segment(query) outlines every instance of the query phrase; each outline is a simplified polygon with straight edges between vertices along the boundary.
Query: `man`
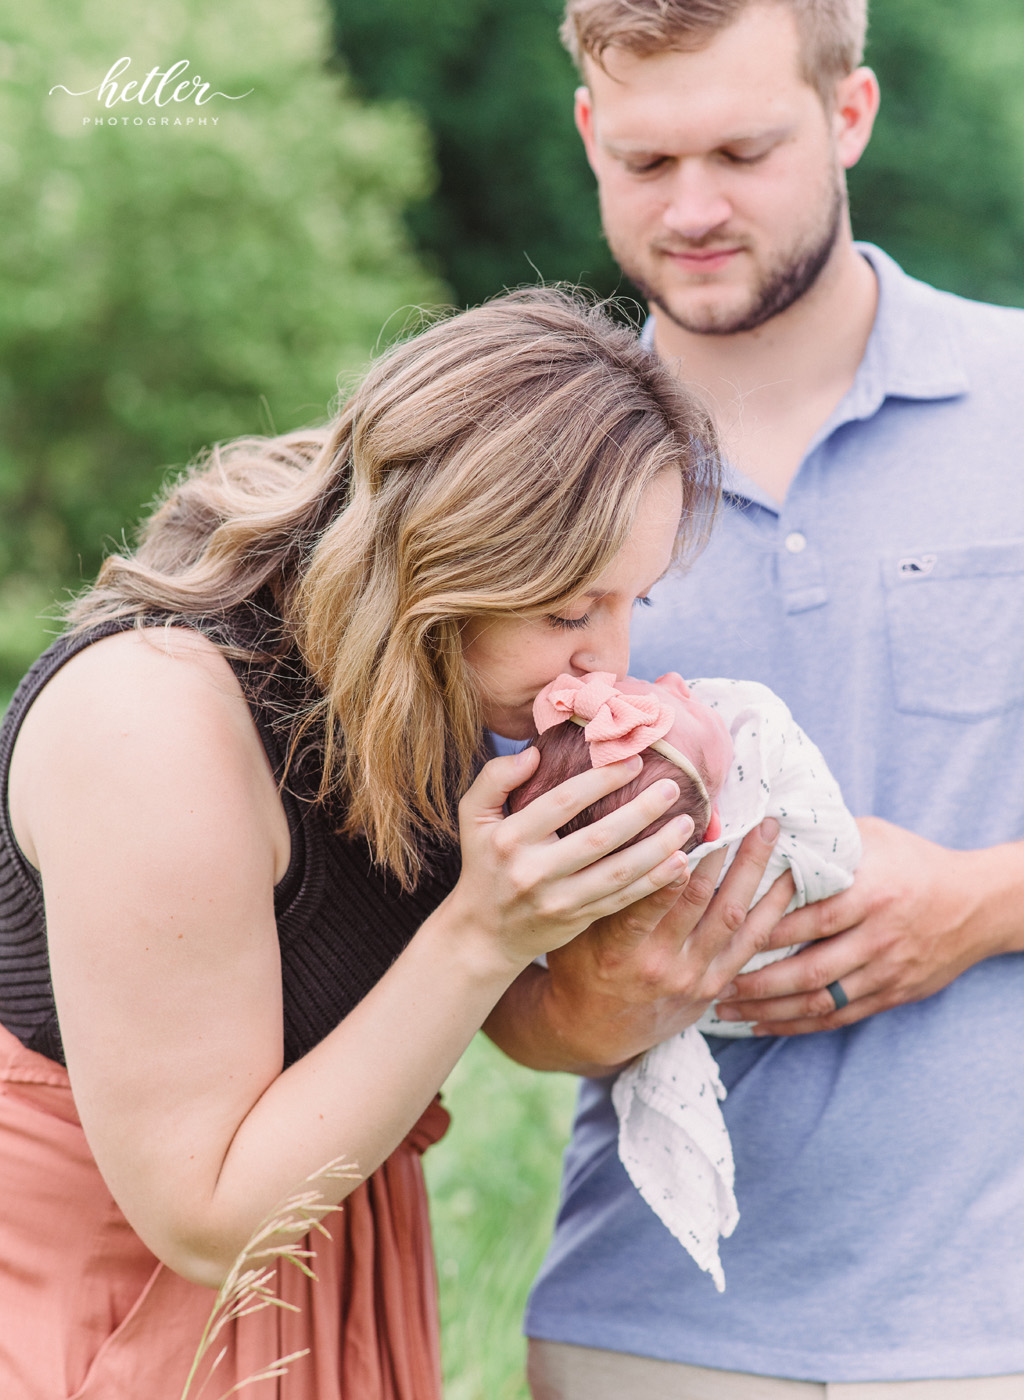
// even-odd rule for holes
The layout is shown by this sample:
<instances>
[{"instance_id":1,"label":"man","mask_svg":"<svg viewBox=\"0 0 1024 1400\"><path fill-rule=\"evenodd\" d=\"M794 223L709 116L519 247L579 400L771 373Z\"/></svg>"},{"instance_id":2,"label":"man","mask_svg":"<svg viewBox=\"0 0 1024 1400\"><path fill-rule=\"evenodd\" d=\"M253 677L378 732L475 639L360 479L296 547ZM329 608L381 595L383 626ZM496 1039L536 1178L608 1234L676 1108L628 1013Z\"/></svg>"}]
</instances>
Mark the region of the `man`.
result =
<instances>
[{"instance_id":1,"label":"man","mask_svg":"<svg viewBox=\"0 0 1024 1400\"><path fill-rule=\"evenodd\" d=\"M570 0L563 32L583 72L575 117L598 183L607 238L623 268L651 301L654 350L705 391L722 429L728 472L726 499L710 545L688 576L663 584L634 630L633 672L739 676L771 684L822 749L862 824L865 854L852 891L784 918L770 944L809 943L805 950L726 987L719 1014L759 1022L758 1038L712 1043L728 1093L724 1108L736 1155L740 1224L721 1250L728 1288L721 1297L632 1188L618 1160L608 1072L666 1030L690 939L639 966L644 946L572 947L514 989L491 1022L496 1039L527 1064L587 1069L554 1242L530 1302L531 1380L536 1400L684 1399L1024 1397L1024 1015L1024 692L1024 475L1017 407L1024 368L1024 313L968 303L910 280L881 251L852 243L843 175L865 149L879 100L874 76L861 65L865 0Z\"/></svg>"}]
</instances>

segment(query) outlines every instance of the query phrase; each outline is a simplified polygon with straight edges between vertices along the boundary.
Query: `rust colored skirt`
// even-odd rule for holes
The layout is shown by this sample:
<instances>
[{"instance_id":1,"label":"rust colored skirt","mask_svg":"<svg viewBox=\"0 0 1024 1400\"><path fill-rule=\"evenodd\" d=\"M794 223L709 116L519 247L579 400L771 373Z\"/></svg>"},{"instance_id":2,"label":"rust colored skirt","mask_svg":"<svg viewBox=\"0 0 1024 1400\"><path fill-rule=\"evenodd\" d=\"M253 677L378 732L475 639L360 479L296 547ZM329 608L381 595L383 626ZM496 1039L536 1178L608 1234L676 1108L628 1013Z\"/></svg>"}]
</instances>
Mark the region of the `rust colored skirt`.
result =
<instances>
[{"instance_id":1,"label":"rust colored skirt","mask_svg":"<svg viewBox=\"0 0 1024 1400\"><path fill-rule=\"evenodd\" d=\"M0 1397L15 1400L178 1400L216 1295L164 1267L133 1232L104 1184L79 1124L66 1072L0 1028ZM236 1392L244 1400L441 1400L436 1281L420 1155L447 1127L448 1115L436 1099L406 1140L372 1177L347 1197L342 1210L327 1217L331 1240L311 1233L313 1282L289 1264L280 1265L275 1290L298 1311L270 1307L233 1321L215 1344L199 1379L223 1344L228 1348L203 1391L203 1400L214 1400L281 1357L308 1347L309 1354L289 1366L284 1376L245 1385Z\"/></svg>"}]
</instances>

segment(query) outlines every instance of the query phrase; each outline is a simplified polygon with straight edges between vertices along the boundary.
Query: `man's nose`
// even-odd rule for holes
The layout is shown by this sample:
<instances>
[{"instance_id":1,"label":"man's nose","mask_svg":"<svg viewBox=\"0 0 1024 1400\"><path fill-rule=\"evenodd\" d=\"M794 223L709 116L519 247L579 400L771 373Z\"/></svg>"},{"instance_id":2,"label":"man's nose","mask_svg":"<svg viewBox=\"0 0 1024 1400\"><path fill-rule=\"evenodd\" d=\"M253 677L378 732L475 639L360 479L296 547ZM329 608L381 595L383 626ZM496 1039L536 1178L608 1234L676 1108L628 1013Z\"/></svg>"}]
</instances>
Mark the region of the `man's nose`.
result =
<instances>
[{"instance_id":1,"label":"man's nose","mask_svg":"<svg viewBox=\"0 0 1024 1400\"><path fill-rule=\"evenodd\" d=\"M669 199L662 216L666 229L690 241L698 241L726 222L732 215L732 206L723 189L720 174L702 160L688 159L680 162L669 189Z\"/></svg>"}]
</instances>

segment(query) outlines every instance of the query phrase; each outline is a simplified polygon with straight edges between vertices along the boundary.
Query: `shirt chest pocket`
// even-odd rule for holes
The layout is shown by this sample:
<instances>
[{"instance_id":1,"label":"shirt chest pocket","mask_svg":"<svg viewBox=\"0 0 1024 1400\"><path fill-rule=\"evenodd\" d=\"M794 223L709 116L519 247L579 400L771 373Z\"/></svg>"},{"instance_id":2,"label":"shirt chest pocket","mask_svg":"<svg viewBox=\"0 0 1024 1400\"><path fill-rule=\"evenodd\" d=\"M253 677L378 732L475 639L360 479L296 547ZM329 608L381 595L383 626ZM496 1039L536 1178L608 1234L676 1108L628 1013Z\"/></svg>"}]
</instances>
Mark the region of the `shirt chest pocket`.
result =
<instances>
[{"instance_id":1,"label":"shirt chest pocket","mask_svg":"<svg viewBox=\"0 0 1024 1400\"><path fill-rule=\"evenodd\" d=\"M884 557L881 563L889 657L897 709L904 712L965 721L985 719L1024 703L1024 539L950 549L937 548Z\"/></svg>"}]
</instances>

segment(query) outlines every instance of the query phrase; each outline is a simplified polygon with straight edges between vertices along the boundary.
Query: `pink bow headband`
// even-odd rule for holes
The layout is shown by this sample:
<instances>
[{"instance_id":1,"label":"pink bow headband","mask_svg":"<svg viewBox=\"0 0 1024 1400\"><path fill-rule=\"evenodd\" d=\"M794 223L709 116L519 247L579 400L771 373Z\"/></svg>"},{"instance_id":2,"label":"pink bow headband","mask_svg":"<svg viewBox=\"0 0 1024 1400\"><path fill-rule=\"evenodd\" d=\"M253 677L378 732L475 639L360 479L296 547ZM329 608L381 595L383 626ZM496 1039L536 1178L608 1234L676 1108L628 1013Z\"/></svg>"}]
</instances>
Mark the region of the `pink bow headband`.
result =
<instances>
[{"instance_id":1,"label":"pink bow headband","mask_svg":"<svg viewBox=\"0 0 1024 1400\"><path fill-rule=\"evenodd\" d=\"M650 748L667 758L691 778L710 816L712 804L701 774L691 760L663 738L677 719L674 708L655 694L624 694L616 688L614 673L593 672L583 678L560 674L538 694L534 702L533 715L539 734L568 719L583 728L593 767L606 766Z\"/></svg>"}]
</instances>

